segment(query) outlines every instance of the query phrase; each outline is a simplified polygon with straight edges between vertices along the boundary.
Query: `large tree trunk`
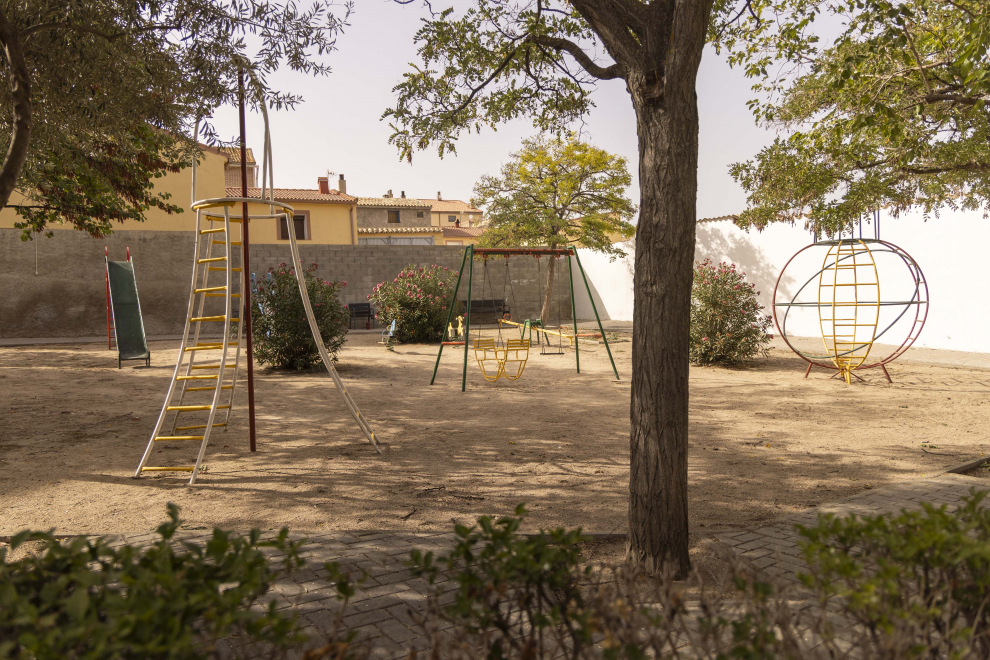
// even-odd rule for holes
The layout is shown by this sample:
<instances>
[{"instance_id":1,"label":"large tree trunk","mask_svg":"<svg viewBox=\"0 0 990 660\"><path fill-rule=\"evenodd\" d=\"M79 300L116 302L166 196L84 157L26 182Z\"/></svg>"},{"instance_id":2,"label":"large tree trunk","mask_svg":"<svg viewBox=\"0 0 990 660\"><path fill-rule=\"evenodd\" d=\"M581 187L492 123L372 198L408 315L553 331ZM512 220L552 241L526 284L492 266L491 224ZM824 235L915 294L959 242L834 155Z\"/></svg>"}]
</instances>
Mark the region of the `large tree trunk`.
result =
<instances>
[{"instance_id":1,"label":"large tree trunk","mask_svg":"<svg viewBox=\"0 0 990 660\"><path fill-rule=\"evenodd\" d=\"M12 101L12 116L13 132L7 153L0 169L0 208L6 207L27 157L30 138L33 111L30 88L30 75L23 55L20 36L17 29L9 20L5 12L0 7L0 45L3 49L8 66L7 74L10 81Z\"/></svg>"},{"instance_id":2,"label":"large tree trunk","mask_svg":"<svg viewBox=\"0 0 990 660\"><path fill-rule=\"evenodd\" d=\"M669 51L662 67L630 74L627 79L637 117L640 168L641 206L636 238L634 289L635 294L631 412L631 457L628 556L652 573L669 563L678 576L684 576L690 568L688 552L688 495L687 488L690 307L695 241L699 125L695 84L711 2L704 0L681 0L675 13Z\"/></svg>"},{"instance_id":3,"label":"large tree trunk","mask_svg":"<svg viewBox=\"0 0 990 660\"><path fill-rule=\"evenodd\" d=\"M548 258L547 281L543 303L541 307L540 318L545 328L549 322L554 279L556 267L556 260L552 256Z\"/></svg>"}]
</instances>

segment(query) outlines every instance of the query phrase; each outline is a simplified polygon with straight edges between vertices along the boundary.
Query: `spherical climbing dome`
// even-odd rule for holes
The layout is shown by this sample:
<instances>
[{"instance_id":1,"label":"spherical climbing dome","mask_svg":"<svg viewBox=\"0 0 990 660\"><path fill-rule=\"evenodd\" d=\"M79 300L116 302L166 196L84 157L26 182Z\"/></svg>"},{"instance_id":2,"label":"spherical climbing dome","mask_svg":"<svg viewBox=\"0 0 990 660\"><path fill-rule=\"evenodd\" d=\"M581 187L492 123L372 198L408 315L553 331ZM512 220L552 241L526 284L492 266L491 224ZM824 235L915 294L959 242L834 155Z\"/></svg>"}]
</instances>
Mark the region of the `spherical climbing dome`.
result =
<instances>
[{"instance_id":1,"label":"spherical climbing dome","mask_svg":"<svg viewBox=\"0 0 990 660\"><path fill-rule=\"evenodd\" d=\"M849 383L855 370L880 367L890 381L885 365L898 357L914 343L923 328L928 312L928 289L923 273L915 260L901 248L884 240L847 238L817 242L802 249L789 260L778 278L773 297L773 313L778 332L791 349L809 363L808 372L813 365L835 370ZM811 343L796 338L819 334L824 349L815 349Z\"/></svg>"}]
</instances>

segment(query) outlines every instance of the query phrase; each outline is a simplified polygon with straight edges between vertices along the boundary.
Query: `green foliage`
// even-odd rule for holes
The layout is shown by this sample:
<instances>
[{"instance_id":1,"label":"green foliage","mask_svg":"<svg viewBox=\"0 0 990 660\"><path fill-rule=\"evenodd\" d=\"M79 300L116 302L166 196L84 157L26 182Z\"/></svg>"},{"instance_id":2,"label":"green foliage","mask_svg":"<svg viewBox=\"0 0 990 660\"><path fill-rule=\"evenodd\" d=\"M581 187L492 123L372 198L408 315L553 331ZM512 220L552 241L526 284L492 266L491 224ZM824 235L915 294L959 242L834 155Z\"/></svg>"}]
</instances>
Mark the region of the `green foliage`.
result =
<instances>
[{"instance_id":1,"label":"green foliage","mask_svg":"<svg viewBox=\"0 0 990 660\"><path fill-rule=\"evenodd\" d=\"M180 525L177 506L168 504L169 520L158 527L159 540L143 549L128 545L112 548L105 539L76 538L62 544L49 533L24 531L12 538L10 552L26 544L42 544L43 552L9 562L7 549L0 549L0 658L83 658L188 659L213 657L219 640L235 634L245 643L264 643L276 649L296 648L305 638L294 618L275 611L276 602L264 603L264 597L275 574L262 551L271 548L285 554L283 569L290 570L301 565L297 550L300 543L289 540L285 529L271 541L261 541L258 529L243 538L217 529L205 546L177 541L173 538Z\"/></svg>"},{"instance_id":2,"label":"green foliage","mask_svg":"<svg viewBox=\"0 0 990 660\"><path fill-rule=\"evenodd\" d=\"M97 237L111 233L115 222L142 219L150 207L178 213L179 209L166 193L153 191L154 180L188 165L196 148L191 139L196 117L210 117L220 105L236 103L239 67L247 67L261 81L284 65L305 73L328 74L329 67L315 58L333 49L343 20L330 13L331 1L318 0L302 11L292 3L255 0L100 0L68 2L64 0L29 0L5 4L0 11L13 26L30 76L33 113L27 159L20 172L13 172L17 194L0 202L16 209L24 237L45 230L51 222L63 222ZM261 94L272 107L292 107L302 99L289 93L265 89ZM15 127L9 110L0 114L0 133L11 134ZM0 107L12 108L11 85L0 85ZM219 139L209 120L203 120L200 131L211 144ZM253 56L247 50L248 40L259 48Z\"/></svg>"},{"instance_id":3,"label":"green foliage","mask_svg":"<svg viewBox=\"0 0 990 660\"><path fill-rule=\"evenodd\" d=\"M760 313L763 308L758 301L759 292L755 290L755 284L745 282L745 273L739 272L734 264L721 263L717 266L707 259L695 265L691 307L690 358L693 363L705 365L717 363L734 364L759 356L766 357L771 336L768 331L772 325L772 318Z\"/></svg>"},{"instance_id":4,"label":"green foliage","mask_svg":"<svg viewBox=\"0 0 990 660\"><path fill-rule=\"evenodd\" d=\"M541 135L524 141L522 149L512 155L512 160L503 166L500 176L484 175L475 186L472 204L485 207L488 226L478 243L479 247L537 246L555 248L576 244L615 256L624 256L624 252L613 245L612 234L618 234L626 240L636 231L630 221L637 208L624 194L631 181L626 159L581 141L572 133L565 138Z\"/></svg>"},{"instance_id":5,"label":"green foliage","mask_svg":"<svg viewBox=\"0 0 990 660\"><path fill-rule=\"evenodd\" d=\"M988 492L972 490L955 511L923 503L923 509L892 515L838 518L831 514L821 515L816 526L798 528L805 539L802 548L810 572L801 576L804 583L825 600L837 599L856 623L871 631L876 647L887 652L883 657L962 657L961 649L981 659L990 656L990 511L983 506ZM917 644L926 638L925 630L931 647Z\"/></svg>"},{"instance_id":6,"label":"green foliage","mask_svg":"<svg viewBox=\"0 0 990 660\"><path fill-rule=\"evenodd\" d=\"M749 208L740 217L740 225L762 227L772 222L803 219L809 228L828 233L848 228L880 207L897 214L918 206L926 215L941 208L990 209L990 56L990 4L982 0L838 0L758 0L751 3L753 12L737 23L724 22L713 32L719 45L730 48L730 61L744 66L748 76L761 80L753 86L760 98L749 103L758 119L769 127L790 133L761 151L754 160L732 165L731 174L749 193ZM814 22L824 17L829 32L840 22L839 36L822 46Z\"/></svg>"},{"instance_id":7,"label":"green foliage","mask_svg":"<svg viewBox=\"0 0 990 660\"><path fill-rule=\"evenodd\" d=\"M428 267L406 266L393 281L379 283L368 297L376 307L376 317L381 325L390 325L392 321L396 321L395 337L402 342L436 342L442 339L445 329L445 324L457 277L456 273L447 268L435 264ZM462 304L457 300L452 318L461 313Z\"/></svg>"},{"instance_id":8,"label":"green foliage","mask_svg":"<svg viewBox=\"0 0 990 660\"><path fill-rule=\"evenodd\" d=\"M263 364L269 364L275 368L303 370L323 364L307 320L294 270L282 263L277 269L269 268L267 281L260 283L252 297L253 348L256 359ZM337 297L337 292L347 283L324 280L316 275L317 263L303 271L313 313L323 341L332 360L336 362L337 354L344 343L350 320L349 312Z\"/></svg>"}]
</instances>

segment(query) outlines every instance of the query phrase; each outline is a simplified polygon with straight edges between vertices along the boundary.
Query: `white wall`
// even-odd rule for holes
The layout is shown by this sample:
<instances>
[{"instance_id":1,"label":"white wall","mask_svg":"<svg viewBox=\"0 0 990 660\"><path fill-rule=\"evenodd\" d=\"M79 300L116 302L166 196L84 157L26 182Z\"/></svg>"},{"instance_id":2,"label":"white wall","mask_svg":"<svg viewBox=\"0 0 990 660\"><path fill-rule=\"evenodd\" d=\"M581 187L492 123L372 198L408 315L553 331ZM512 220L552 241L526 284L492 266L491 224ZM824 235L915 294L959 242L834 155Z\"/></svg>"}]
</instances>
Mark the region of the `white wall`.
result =
<instances>
[{"instance_id":1,"label":"white wall","mask_svg":"<svg viewBox=\"0 0 990 660\"><path fill-rule=\"evenodd\" d=\"M990 298L986 251L990 241L990 222L979 212L946 212L925 222L920 212L896 218L881 218L881 237L899 246L913 256L924 273L930 291L930 307L926 325L915 346L966 351L989 352ZM737 263L761 293L761 302L770 310L774 285L784 265L801 248L811 243L810 234L799 227L775 225L762 232L745 232L727 221L698 225L696 260L709 259ZM597 294L596 303L611 320L632 320L632 256L610 263L607 257L582 249L579 255ZM891 260L885 261L882 255L877 257L883 300L902 300L911 294L906 268ZM809 251L789 268L780 288L790 295L820 267L824 252ZM792 316L787 325L792 335L818 336L817 312L806 311ZM898 344L907 330L904 319L880 341ZM576 300L579 318L594 318L585 293ZM872 236L872 227L864 226L864 235ZM812 285L804 293L815 295Z\"/></svg>"}]
</instances>

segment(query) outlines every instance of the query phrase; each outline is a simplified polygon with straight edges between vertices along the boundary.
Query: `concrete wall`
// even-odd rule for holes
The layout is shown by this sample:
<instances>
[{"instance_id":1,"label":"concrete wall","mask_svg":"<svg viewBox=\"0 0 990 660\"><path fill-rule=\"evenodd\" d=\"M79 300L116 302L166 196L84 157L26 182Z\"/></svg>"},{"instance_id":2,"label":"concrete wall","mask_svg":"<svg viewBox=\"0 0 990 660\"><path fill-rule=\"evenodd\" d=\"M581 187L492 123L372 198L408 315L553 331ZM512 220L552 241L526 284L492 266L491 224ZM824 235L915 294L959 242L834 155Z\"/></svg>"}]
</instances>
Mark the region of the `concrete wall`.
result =
<instances>
[{"instance_id":1,"label":"concrete wall","mask_svg":"<svg viewBox=\"0 0 990 660\"><path fill-rule=\"evenodd\" d=\"M38 237L35 242L21 242L19 230L0 228L0 338L101 336L106 334L106 305L104 245L109 246L111 260L124 260L126 246L131 250L147 335L180 335L184 323L191 276L193 249L191 232L127 231L97 241L79 232L58 231L53 238ZM342 293L342 302L365 302L377 283L393 279L405 265L441 265L455 270L459 268L464 249L452 246L365 246L300 245L303 263L318 262L321 277L348 282ZM536 277L546 278L546 260L518 257L510 260L509 281L505 276L505 260L491 259L485 283L483 261L476 260L472 298L508 298L515 319L538 317L542 288ZM290 261L288 244L257 244L251 248L252 271L260 275L281 263ZM559 316L570 319L570 306L564 285L552 306L551 323ZM467 283L465 274L459 298L465 300ZM35 275L35 248L39 274Z\"/></svg>"},{"instance_id":2,"label":"concrete wall","mask_svg":"<svg viewBox=\"0 0 990 660\"><path fill-rule=\"evenodd\" d=\"M357 206L357 227L365 228L370 227L431 227L430 207L424 207L420 209L412 208L402 208L390 209L382 207ZM399 224L388 224L388 210L397 210L399 214ZM418 217L417 213L422 213L422 217Z\"/></svg>"}]
</instances>

